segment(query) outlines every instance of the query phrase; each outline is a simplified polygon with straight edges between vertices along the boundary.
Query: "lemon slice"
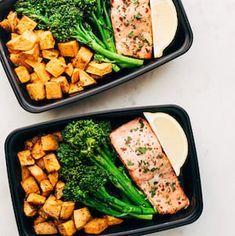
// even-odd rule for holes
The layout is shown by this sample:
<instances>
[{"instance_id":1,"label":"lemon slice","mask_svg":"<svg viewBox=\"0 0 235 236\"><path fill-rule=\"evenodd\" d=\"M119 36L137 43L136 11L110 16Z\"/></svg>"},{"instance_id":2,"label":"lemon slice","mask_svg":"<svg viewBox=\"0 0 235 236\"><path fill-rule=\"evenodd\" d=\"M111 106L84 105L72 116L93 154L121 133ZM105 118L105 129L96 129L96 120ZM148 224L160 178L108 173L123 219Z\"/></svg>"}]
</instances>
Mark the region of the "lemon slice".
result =
<instances>
[{"instance_id":1,"label":"lemon slice","mask_svg":"<svg viewBox=\"0 0 235 236\"><path fill-rule=\"evenodd\" d=\"M154 45L154 57L157 58L161 57L163 55L163 51L168 47L173 40L175 36L177 29L178 23L177 12L174 3L170 0L150 0L150 4L152 17L153 41Z\"/></svg>"},{"instance_id":2,"label":"lemon slice","mask_svg":"<svg viewBox=\"0 0 235 236\"><path fill-rule=\"evenodd\" d=\"M151 127L155 133L163 149L170 161L174 170L178 177L179 173L180 175L180 170L184 163L185 163L188 153L188 143L187 138L182 128L178 122L171 116L165 113L154 113L144 112L144 114L149 123Z\"/></svg>"}]
</instances>

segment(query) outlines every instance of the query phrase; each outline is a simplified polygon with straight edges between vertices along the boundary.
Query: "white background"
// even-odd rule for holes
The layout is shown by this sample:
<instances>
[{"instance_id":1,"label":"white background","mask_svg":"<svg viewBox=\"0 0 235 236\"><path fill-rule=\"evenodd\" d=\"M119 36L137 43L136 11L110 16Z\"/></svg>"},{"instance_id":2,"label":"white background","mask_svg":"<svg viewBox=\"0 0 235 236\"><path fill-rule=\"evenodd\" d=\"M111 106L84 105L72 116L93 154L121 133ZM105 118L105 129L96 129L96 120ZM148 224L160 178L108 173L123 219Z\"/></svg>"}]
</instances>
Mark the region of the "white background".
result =
<instances>
[{"instance_id":1,"label":"white background","mask_svg":"<svg viewBox=\"0 0 235 236\"><path fill-rule=\"evenodd\" d=\"M5 139L9 132L16 128L56 118L93 111L115 108L145 105L168 104L172 103L180 105L188 111L192 123L197 149L200 167L204 200L204 212L197 222L187 226L163 232L152 234L158 236L180 236L184 235L197 236L218 236L222 235L229 236L234 236L235 186L235 158L234 154L235 142L235 26L235 0L229 0L218 1L212 0L199 0L195 1L185 0L183 2L194 32L194 43L189 52L183 56L147 74L104 93L95 96L79 103L41 114L31 114L23 110L19 105L10 86L3 70L0 65L0 106L1 110L0 121L0 236L13 236L18 235L10 197L3 148Z\"/></svg>"}]
</instances>

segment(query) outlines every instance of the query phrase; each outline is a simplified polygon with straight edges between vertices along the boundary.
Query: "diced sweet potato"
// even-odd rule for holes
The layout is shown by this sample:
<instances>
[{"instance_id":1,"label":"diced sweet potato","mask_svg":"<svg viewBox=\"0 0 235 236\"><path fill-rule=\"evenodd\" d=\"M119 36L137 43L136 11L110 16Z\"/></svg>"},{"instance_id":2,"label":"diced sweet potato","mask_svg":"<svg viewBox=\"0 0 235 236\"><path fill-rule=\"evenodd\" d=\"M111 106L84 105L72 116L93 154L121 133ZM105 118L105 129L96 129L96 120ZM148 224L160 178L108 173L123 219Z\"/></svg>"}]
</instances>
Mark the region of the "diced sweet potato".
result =
<instances>
[{"instance_id":1,"label":"diced sweet potato","mask_svg":"<svg viewBox=\"0 0 235 236\"><path fill-rule=\"evenodd\" d=\"M74 57L76 56L78 52L78 48L79 46L77 41L75 40L73 40L68 42L62 43L58 43L58 46L60 53L61 56L70 57Z\"/></svg>"},{"instance_id":2,"label":"diced sweet potato","mask_svg":"<svg viewBox=\"0 0 235 236\"><path fill-rule=\"evenodd\" d=\"M45 170L45 166L43 158L39 158L41 159L36 160L36 164L43 170Z\"/></svg>"},{"instance_id":3,"label":"diced sweet potato","mask_svg":"<svg viewBox=\"0 0 235 236\"><path fill-rule=\"evenodd\" d=\"M51 32L49 31L45 31L41 32L39 35L38 33L40 48L41 50L48 49L53 49L55 45L55 41Z\"/></svg>"},{"instance_id":4,"label":"diced sweet potato","mask_svg":"<svg viewBox=\"0 0 235 236\"><path fill-rule=\"evenodd\" d=\"M57 172L53 172L48 175L48 179L49 179L53 187L53 189L56 185L59 179L59 173Z\"/></svg>"},{"instance_id":5,"label":"diced sweet potato","mask_svg":"<svg viewBox=\"0 0 235 236\"><path fill-rule=\"evenodd\" d=\"M76 230L73 220L69 220L69 221L63 223L59 225L58 224L58 229L61 235L66 236L71 236L75 234L76 232Z\"/></svg>"},{"instance_id":6,"label":"diced sweet potato","mask_svg":"<svg viewBox=\"0 0 235 236\"><path fill-rule=\"evenodd\" d=\"M63 191L65 186L64 182L60 181L59 180L55 187L55 196L58 200L59 199L63 196Z\"/></svg>"},{"instance_id":7,"label":"diced sweet potato","mask_svg":"<svg viewBox=\"0 0 235 236\"><path fill-rule=\"evenodd\" d=\"M51 153L43 157L45 165L45 167L48 173L60 170L60 165L55 154L53 153Z\"/></svg>"},{"instance_id":8,"label":"diced sweet potato","mask_svg":"<svg viewBox=\"0 0 235 236\"><path fill-rule=\"evenodd\" d=\"M35 45L32 49L28 51L24 51L23 53L27 59L36 61L39 57L40 55L39 45L37 44L35 44Z\"/></svg>"},{"instance_id":9,"label":"diced sweet potato","mask_svg":"<svg viewBox=\"0 0 235 236\"><path fill-rule=\"evenodd\" d=\"M30 67L26 62L26 59L24 55L21 53L11 53L10 55L10 59L13 64L17 66L21 65L24 66L25 66L29 71Z\"/></svg>"},{"instance_id":10,"label":"diced sweet potato","mask_svg":"<svg viewBox=\"0 0 235 236\"><path fill-rule=\"evenodd\" d=\"M57 150L59 146L57 141L54 135L50 134L43 136L41 138L42 149L45 151L55 151Z\"/></svg>"},{"instance_id":11,"label":"diced sweet potato","mask_svg":"<svg viewBox=\"0 0 235 236\"><path fill-rule=\"evenodd\" d=\"M57 201L55 197L51 195L46 201L44 205L43 204L43 209L45 212L47 214L52 217L56 219L59 219L60 214L61 210L61 205L63 205L58 202Z\"/></svg>"},{"instance_id":12,"label":"diced sweet potato","mask_svg":"<svg viewBox=\"0 0 235 236\"><path fill-rule=\"evenodd\" d=\"M39 235L50 235L57 234L58 232L56 227L53 222L44 222L34 225L34 229L36 234Z\"/></svg>"},{"instance_id":13,"label":"diced sweet potato","mask_svg":"<svg viewBox=\"0 0 235 236\"><path fill-rule=\"evenodd\" d=\"M57 82L60 86L61 88L63 93L68 93L69 89L69 85L68 81L65 76L61 76L59 77L50 79L52 80L50 81Z\"/></svg>"},{"instance_id":14,"label":"diced sweet potato","mask_svg":"<svg viewBox=\"0 0 235 236\"><path fill-rule=\"evenodd\" d=\"M123 221L122 219L107 215L103 217L106 218L109 226L121 224Z\"/></svg>"},{"instance_id":15,"label":"diced sweet potato","mask_svg":"<svg viewBox=\"0 0 235 236\"><path fill-rule=\"evenodd\" d=\"M24 207L23 205L24 212L27 217L32 217L36 215L37 211L35 208L35 207L32 206L29 202L25 201L24 202Z\"/></svg>"},{"instance_id":16,"label":"diced sweet potato","mask_svg":"<svg viewBox=\"0 0 235 236\"><path fill-rule=\"evenodd\" d=\"M16 28L17 28L17 32L20 34L23 34L25 31L30 30L34 30L37 25L37 23L33 20L26 16L23 16L19 22Z\"/></svg>"},{"instance_id":17,"label":"diced sweet potato","mask_svg":"<svg viewBox=\"0 0 235 236\"><path fill-rule=\"evenodd\" d=\"M37 160L38 159L42 158L46 154L43 149L42 146L41 140L39 139L34 145L32 149L32 154L33 158Z\"/></svg>"},{"instance_id":18,"label":"diced sweet potato","mask_svg":"<svg viewBox=\"0 0 235 236\"><path fill-rule=\"evenodd\" d=\"M83 86L86 86L84 87L96 84L96 81L89 75L84 71L81 70L80 73L80 79L79 83Z\"/></svg>"},{"instance_id":19,"label":"diced sweet potato","mask_svg":"<svg viewBox=\"0 0 235 236\"><path fill-rule=\"evenodd\" d=\"M93 52L89 49L85 47L82 46L79 51L75 58L73 60L73 66L77 68L79 68L83 70L86 68L90 61L93 55Z\"/></svg>"},{"instance_id":20,"label":"diced sweet potato","mask_svg":"<svg viewBox=\"0 0 235 236\"><path fill-rule=\"evenodd\" d=\"M63 141L63 137L61 132L59 131L54 132L53 134L58 142L62 142Z\"/></svg>"},{"instance_id":21,"label":"diced sweet potato","mask_svg":"<svg viewBox=\"0 0 235 236\"><path fill-rule=\"evenodd\" d=\"M59 51L55 49L45 49L47 50L42 50L42 54L43 58L51 60L51 59L56 58L59 56Z\"/></svg>"},{"instance_id":22,"label":"diced sweet potato","mask_svg":"<svg viewBox=\"0 0 235 236\"><path fill-rule=\"evenodd\" d=\"M31 75L30 73L30 82L35 83L43 83L43 82L34 71Z\"/></svg>"},{"instance_id":23,"label":"diced sweet potato","mask_svg":"<svg viewBox=\"0 0 235 236\"><path fill-rule=\"evenodd\" d=\"M40 57L39 56L37 60L35 60L25 59L25 63L27 65L35 69L35 67L36 69L38 65L41 64L41 63L43 59ZM22 54L24 57L25 58L25 56L22 52ZM44 65L45 67L45 64Z\"/></svg>"},{"instance_id":24,"label":"diced sweet potato","mask_svg":"<svg viewBox=\"0 0 235 236\"><path fill-rule=\"evenodd\" d=\"M85 89L80 85L76 83L77 84L70 83L69 92L67 93L71 94L79 92Z\"/></svg>"},{"instance_id":25,"label":"diced sweet potato","mask_svg":"<svg viewBox=\"0 0 235 236\"><path fill-rule=\"evenodd\" d=\"M59 76L65 71L66 65L57 58L54 58L48 62L46 66L46 70L55 77L58 77Z\"/></svg>"},{"instance_id":26,"label":"diced sweet potato","mask_svg":"<svg viewBox=\"0 0 235 236\"><path fill-rule=\"evenodd\" d=\"M79 81L80 77L80 73L81 69L75 68L73 71L71 78L71 82L75 84L75 83Z\"/></svg>"},{"instance_id":27,"label":"diced sweet potato","mask_svg":"<svg viewBox=\"0 0 235 236\"><path fill-rule=\"evenodd\" d=\"M8 19L4 19L4 20L0 22L0 27L4 29L4 30L11 31L11 27L10 23Z\"/></svg>"},{"instance_id":28,"label":"diced sweet potato","mask_svg":"<svg viewBox=\"0 0 235 236\"><path fill-rule=\"evenodd\" d=\"M13 39L19 36L19 34L15 33L11 33L11 39Z\"/></svg>"},{"instance_id":29,"label":"diced sweet potato","mask_svg":"<svg viewBox=\"0 0 235 236\"><path fill-rule=\"evenodd\" d=\"M70 201L68 202L63 202L62 205L60 214L60 218L64 220L68 220L72 215L75 207L75 203Z\"/></svg>"},{"instance_id":30,"label":"diced sweet potato","mask_svg":"<svg viewBox=\"0 0 235 236\"><path fill-rule=\"evenodd\" d=\"M34 159L32 158L31 153L29 150L23 150L25 151L21 151L17 153L18 158L20 162L21 166L25 166L34 165L35 163Z\"/></svg>"},{"instance_id":31,"label":"diced sweet potato","mask_svg":"<svg viewBox=\"0 0 235 236\"><path fill-rule=\"evenodd\" d=\"M34 47L37 42L37 37L35 33L31 31L25 31L23 34L13 39L12 39L6 44L9 49L15 50L26 51L30 50Z\"/></svg>"},{"instance_id":32,"label":"diced sweet potato","mask_svg":"<svg viewBox=\"0 0 235 236\"><path fill-rule=\"evenodd\" d=\"M39 101L45 99L45 91L44 84L40 83L30 83L32 84L27 84L26 88L32 100Z\"/></svg>"},{"instance_id":33,"label":"diced sweet potato","mask_svg":"<svg viewBox=\"0 0 235 236\"><path fill-rule=\"evenodd\" d=\"M71 77L73 73L74 68L73 67L72 63L68 63L70 64L67 64L67 68L65 69L65 73L69 76Z\"/></svg>"},{"instance_id":34,"label":"diced sweet potato","mask_svg":"<svg viewBox=\"0 0 235 236\"><path fill-rule=\"evenodd\" d=\"M7 17L8 20L10 25L11 31L11 32L15 32L17 27L17 25L19 21L19 19L17 17L17 13L13 11L10 11Z\"/></svg>"},{"instance_id":35,"label":"diced sweet potato","mask_svg":"<svg viewBox=\"0 0 235 236\"><path fill-rule=\"evenodd\" d=\"M66 63L66 61L64 57L60 56L59 58L58 56L58 60L60 60L66 67L64 68L67 68Z\"/></svg>"},{"instance_id":36,"label":"diced sweet potato","mask_svg":"<svg viewBox=\"0 0 235 236\"><path fill-rule=\"evenodd\" d=\"M47 179L47 175L45 173L39 166L35 165L31 166L28 167L28 168L31 174L37 181L39 183L42 181Z\"/></svg>"},{"instance_id":37,"label":"diced sweet potato","mask_svg":"<svg viewBox=\"0 0 235 236\"><path fill-rule=\"evenodd\" d=\"M38 224L46 221L46 219L39 215L34 221L34 225L37 225Z\"/></svg>"},{"instance_id":38,"label":"diced sweet potato","mask_svg":"<svg viewBox=\"0 0 235 236\"><path fill-rule=\"evenodd\" d=\"M22 166L21 169L21 177L22 181L23 181L29 177L31 176L31 175L27 167L26 166Z\"/></svg>"},{"instance_id":39,"label":"diced sweet potato","mask_svg":"<svg viewBox=\"0 0 235 236\"><path fill-rule=\"evenodd\" d=\"M40 216L46 220L49 218L49 215L44 211L43 206L41 206L38 211L39 216Z\"/></svg>"},{"instance_id":40,"label":"diced sweet potato","mask_svg":"<svg viewBox=\"0 0 235 236\"><path fill-rule=\"evenodd\" d=\"M43 194L43 196L48 196L48 194L49 194L53 191L53 187L51 183L48 179L46 179L40 182L40 186L42 190Z\"/></svg>"},{"instance_id":41,"label":"diced sweet potato","mask_svg":"<svg viewBox=\"0 0 235 236\"><path fill-rule=\"evenodd\" d=\"M46 98L49 99L58 99L62 98L63 94L62 96L62 91L60 86L61 85L56 82L50 81L51 82L47 82L45 83L46 93Z\"/></svg>"},{"instance_id":42,"label":"diced sweet potato","mask_svg":"<svg viewBox=\"0 0 235 236\"><path fill-rule=\"evenodd\" d=\"M43 63L37 63L34 67L35 72L41 80L45 83L49 81L50 79L50 75L47 71L46 69L46 65ZM26 62L28 62L27 59Z\"/></svg>"},{"instance_id":43,"label":"diced sweet potato","mask_svg":"<svg viewBox=\"0 0 235 236\"><path fill-rule=\"evenodd\" d=\"M85 225L84 228L85 233L92 234L99 234L105 230L107 227L108 229L108 224L107 219L103 218L94 218Z\"/></svg>"},{"instance_id":44,"label":"diced sweet potato","mask_svg":"<svg viewBox=\"0 0 235 236\"><path fill-rule=\"evenodd\" d=\"M27 202L31 203L35 205L41 205L45 203L46 199L45 197L35 193L30 193L28 197L27 198Z\"/></svg>"},{"instance_id":45,"label":"diced sweet potato","mask_svg":"<svg viewBox=\"0 0 235 236\"><path fill-rule=\"evenodd\" d=\"M30 75L26 67L22 66L18 66L20 67L15 68L15 72L17 75L17 76L21 83L25 83L29 81L30 79Z\"/></svg>"},{"instance_id":46,"label":"diced sweet potato","mask_svg":"<svg viewBox=\"0 0 235 236\"><path fill-rule=\"evenodd\" d=\"M97 75L102 77L103 76L112 72L112 64L110 63L98 63L94 61L90 62L86 70L86 72L90 73L91 74Z\"/></svg>"},{"instance_id":47,"label":"diced sweet potato","mask_svg":"<svg viewBox=\"0 0 235 236\"><path fill-rule=\"evenodd\" d=\"M36 136L31 139L26 140L24 144L25 145L25 149L32 151L32 149L35 143L39 140L39 136Z\"/></svg>"},{"instance_id":48,"label":"diced sweet potato","mask_svg":"<svg viewBox=\"0 0 235 236\"><path fill-rule=\"evenodd\" d=\"M82 208L75 210L73 216L76 228L78 230L82 229L87 223L88 222L90 221L91 217L91 215L89 209L87 207L83 207L85 208Z\"/></svg>"},{"instance_id":49,"label":"diced sweet potato","mask_svg":"<svg viewBox=\"0 0 235 236\"><path fill-rule=\"evenodd\" d=\"M29 177L21 182L22 187L24 190L26 194L27 195L31 193L40 193L40 191L38 186L35 180L31 175L30 177Z\"/></svg>"}]
</instances>

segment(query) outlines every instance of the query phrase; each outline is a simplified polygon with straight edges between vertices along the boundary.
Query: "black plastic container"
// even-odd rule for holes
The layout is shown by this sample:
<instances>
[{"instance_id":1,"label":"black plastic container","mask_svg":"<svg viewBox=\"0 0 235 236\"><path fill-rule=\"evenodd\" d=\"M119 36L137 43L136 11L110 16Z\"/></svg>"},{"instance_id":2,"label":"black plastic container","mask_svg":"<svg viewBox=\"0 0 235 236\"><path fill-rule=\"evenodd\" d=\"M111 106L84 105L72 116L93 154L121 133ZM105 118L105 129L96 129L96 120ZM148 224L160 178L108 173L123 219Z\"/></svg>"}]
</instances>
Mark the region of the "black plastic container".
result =
<instances>
[{"instance_id":1,"label":"black plastic container","mask_svg":"<svg viewBox=\"0 0 235 236\"><path fill-rule=\"evenodd\" d=\"M156 215L155 219L151 221L127 220L122 224L108 229L101 234L103 236L140 235L169 229L189 224L197 220L201 214L203 208L201 188L200 177L196 151L190 121L186 112L180 107L173 105L168 105L164 106L159 106L145 107L108 111L77 116L67 118L43 123L19 129L12 132L7 138L5 144L5 152L9 183L14 210L20 236L32 236L34 235L31 221L23 214L23 205L24 193L20 185L21 177L20 167L17 156L17 152L24 149L24 141L39 134L61 130L69 122L76 119L87 118L92 118L98 120L110 120L114 129L115 128L124 123L136 117L143 116L143 111L154 112L164 112L169 114L175 118L180 123L186 134L188 140L189 148L188 158L181 171L180 180L186 194L190 201L190 206L186 209L181 211L174 215L166 215L164 216ZM88 235L81 232L77 235Z\"/></svg>"},{"instance_id":2,"label":"black plastic container","mask_svg":"<svg viewBox=\"0 0 235 236\"><path fill-rule=\"evenodd\" d=\"M70 96L59 100L55 100L38 102L31 100L26 90L24 85L18 84L15 73L13 69L13 65L9 60L9 54L5 45L8 38L6 34L3 30L0 30L0 58L10 83L19 102L22 107L26 110L30 112L36 113L41 112L68 104L74 102L101 92L114 87L139 76L170 61L179 56L185 53L191 46L193 39L192 32L186 15L184 9L180 0L174 0L177 11L179 24L177 33L175 38L172 43L164 53L163 57L146 61L144 65L138 68L130 70L123 70L120 72L109 75L98 83L93 87L88 88L80 93L74 96ZM15 0L4 0L1 2L0 0L0 20L4 18L8 12Z\"/></svg>"}]
</instances>

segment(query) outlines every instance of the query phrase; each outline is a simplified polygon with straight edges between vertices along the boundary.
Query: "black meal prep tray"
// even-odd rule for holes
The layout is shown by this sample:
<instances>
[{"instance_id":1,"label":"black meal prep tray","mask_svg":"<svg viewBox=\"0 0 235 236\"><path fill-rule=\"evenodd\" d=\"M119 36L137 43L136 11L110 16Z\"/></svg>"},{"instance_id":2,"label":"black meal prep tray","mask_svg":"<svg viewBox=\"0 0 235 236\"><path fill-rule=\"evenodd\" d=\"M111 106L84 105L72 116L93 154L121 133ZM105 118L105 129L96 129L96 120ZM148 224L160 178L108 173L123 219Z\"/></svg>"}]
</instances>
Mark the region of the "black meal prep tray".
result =
<instances>
[{"instance_id":1,"label":"black meal prep tray","mask_svg":"<svg viewBox=\"0 0 235 236\"><path fill-rule=\"evenodd\" d=\"M143 111L154 112L165 112L172 116L180 123L186 134L189 146L189 151L187 160L181 170L181 174L179 177L184 190L190 201L190 206L186 209L181 211L174 215L156 215L152 221L143 221L134 219L130 220L126 220L120 225L110 227L100 235L104 236L139 235L144 235L150 233L169 229L189 224L197 220L201 214L203 207L200 177L196 151L190 120L186 112L180 107L173 105L166 105L164 106L154 106L115 110L74 116L58 120L51 121L38 124L15 130L8 136L5 142L5 147L6 161L9 183L13 206L20 236L34 236L32 224L32 221L23 214L23 207L24 193L20 185L21 177L21 171L19 162L17 156L17 152L24 149L24 141L37 135L45 133L49 133L55 131L62 130L68 122L76 119L89 118L97 120L106 120L111 121L112 127L115 128L139 116L143 117ZM87 235L81 231L77 234L82 236Z\"/></svg>"},{"instance_id":2,"label":"black meal prep tray","mask_svg":"<svg viewBox=\"0 0 235 236\"><path fill-rule=\"evenodd\" d=\"M20 104L24 109L30 112L37 113L41 112L58 107L60 107L93 95L114 87L139 76L170 61L188 51L192 44L193 40L193 36L192 31L182 4L180 0L174 0L175 5L177 10L179 24L176 36L172 43L164 53L162 57L158 59L147 60L143 66L130 70L123 70L118 73L114 73L99 81L96 85L85 90L76 95L72 96L68 96L63 98L59 100L55 100L38 102L31 100L26 90L24 85L20 84L17 80L16 74L13 69L13 65L9 59L9 54L5 44L9 38L6 33L2 30L0 30L0 58L4 68L9 81ZM1 2L0 0L0 20L6 16L15 0L4 0Z\"/></svg>"}]
</instances>

